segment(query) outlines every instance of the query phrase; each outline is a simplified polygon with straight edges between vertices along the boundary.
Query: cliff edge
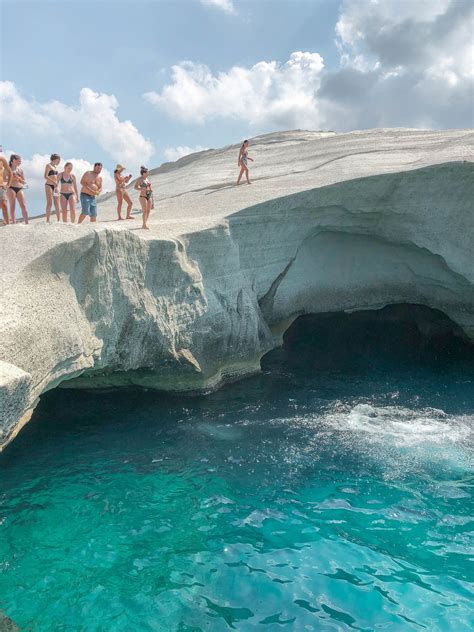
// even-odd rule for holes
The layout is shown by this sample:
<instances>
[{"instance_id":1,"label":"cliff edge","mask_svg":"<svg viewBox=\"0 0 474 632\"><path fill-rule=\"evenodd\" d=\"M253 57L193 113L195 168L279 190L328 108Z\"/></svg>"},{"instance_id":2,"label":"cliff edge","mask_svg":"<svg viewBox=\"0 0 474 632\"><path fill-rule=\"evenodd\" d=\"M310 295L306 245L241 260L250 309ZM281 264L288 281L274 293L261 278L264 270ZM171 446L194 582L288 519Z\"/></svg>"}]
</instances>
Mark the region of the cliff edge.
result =
<instances>
[{"instance_id":1,"label":"cliff edge","mask_svg":"<svg viewBox=\"0 0 474 632\"><path fill-rule=\"evenodd\" d=\"M227 381L259 370L261 356L278 344L284 331L298 315L306 313L378 309L393 303L417 303L444 311L470 338L474 339L474 131L373 130L346 134L295 131L270 134L252 139L250 147L252 184L236 186L238 146L200 152L150 172L157 199L148 231L140 230L140 213L134 211L135 221L115 222L115 200L109 197L100 204L97 225L45 225L43 220L0 228L2 263L0 308L0 446L6 446L30 417L40 394L60 384L88 388L132 384L173 391L208 391ZM130 191L138 210L136 194Z\"/></svg>"}]
</instances>

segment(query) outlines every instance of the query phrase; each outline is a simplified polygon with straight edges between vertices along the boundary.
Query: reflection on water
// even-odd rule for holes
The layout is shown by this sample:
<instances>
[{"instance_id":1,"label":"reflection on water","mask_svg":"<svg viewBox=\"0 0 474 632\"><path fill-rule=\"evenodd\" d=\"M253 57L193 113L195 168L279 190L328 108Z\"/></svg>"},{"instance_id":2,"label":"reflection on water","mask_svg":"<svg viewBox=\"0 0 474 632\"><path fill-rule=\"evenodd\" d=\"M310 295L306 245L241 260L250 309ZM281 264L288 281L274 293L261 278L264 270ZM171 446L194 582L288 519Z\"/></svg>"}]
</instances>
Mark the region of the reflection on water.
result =
<instances>
[{"instance_id":1,"label":"reflection on water","mask_svg":"<svg viewBox=\"0 0 474 632\"><path fill-rule=\"evenodd\" d=\"M265 374L225 388L209 397L193 399L174 398L138 390L97 393L54 391L44 397L31 423L0 458L0 610L25 630L154 630L167 631L278 630L471 630L472 485L474 404L473 361L430 366L388 367L309 371L278 351L265 360Z\"/></svg>"}]
</instances>

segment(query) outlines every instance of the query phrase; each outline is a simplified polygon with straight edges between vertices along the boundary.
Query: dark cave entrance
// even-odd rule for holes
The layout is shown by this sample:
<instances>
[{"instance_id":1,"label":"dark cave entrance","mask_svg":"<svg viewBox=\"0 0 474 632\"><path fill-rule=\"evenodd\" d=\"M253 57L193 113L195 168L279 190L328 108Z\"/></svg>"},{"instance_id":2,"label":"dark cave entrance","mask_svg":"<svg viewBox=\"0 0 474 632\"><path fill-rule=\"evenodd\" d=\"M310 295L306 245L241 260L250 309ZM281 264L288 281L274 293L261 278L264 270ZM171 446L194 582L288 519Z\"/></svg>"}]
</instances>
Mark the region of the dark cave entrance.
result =
<instances>
[{"instance_id":1,"label":"dark cave entrance","mask_svg":"<svg viewBox=\"0 0 474 632\"><path fill-rule=\"evenodd\" d=\"M262 369L269 365L278 355L278 361L293 368L332 370L341 369L362 369L411 366L442 366L459 362L474 363L474 343L469 340L460 327L441 311L417 304L392 304L378 310L365 310L351 313L335 312L302 315L297 318L284 334L282 348L269 353L262 361Z\"/></svg>"}]
</instances>

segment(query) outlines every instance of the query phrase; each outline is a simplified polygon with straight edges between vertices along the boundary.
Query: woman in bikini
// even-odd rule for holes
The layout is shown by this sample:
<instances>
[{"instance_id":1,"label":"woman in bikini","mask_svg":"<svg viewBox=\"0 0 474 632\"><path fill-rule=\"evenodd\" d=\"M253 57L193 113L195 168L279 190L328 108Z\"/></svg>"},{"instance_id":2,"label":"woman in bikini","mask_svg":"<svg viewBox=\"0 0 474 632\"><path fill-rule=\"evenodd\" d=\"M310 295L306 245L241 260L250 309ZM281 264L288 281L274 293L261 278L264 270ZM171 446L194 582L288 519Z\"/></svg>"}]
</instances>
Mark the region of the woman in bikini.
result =
<instances>
[{"instance_id":1,"label":"woman in bikini","mask_svg":"<svg viewBox=\"0 0 474 632\"><path fill-rule=\"evenodd\" d=\"M15 211L16 201L18 200L21 208L23 219L25 224L29 224L24 192L22 191L25 188L26 182L23 171L20 166L21 164L21 156L15 154L11 154L9 162L9 166L12 171L12 178L8 190L8 196L10 207L10 219L12 224L16 223L15 220Z\"/></svg>"},{"instance_id":2,"label":"woman in bikini","mask_svg":"<svg viewBox=\"0 0 474 632\"><path fill-rule=\"evenodd\" d=\"M67 218L68 204L69 206L71 223L74 224L75 222L76 204L79 197L78 194L76 179L72 172L73 166L71 162L67 162L64 166L64 171L59 174L60 200L62 215L62 219L64 223L67 223Z\"/></svg>"},{"instance_id":3,"label":"woman in bikini","mask_svg":"<svg viewBox=\"0 0 474 632\"><path fill-rule=\"evenodd\" d=\"M134 185L135 190L139 191L139 197L142 210L143 223L142 226L143 229L150 229L147 225L148 218L152 207L153 207L153 193L151 184L148 179L148 169L143 166L140 169L141 176Z\"/></svg>"},{"instance_id":4,"label":"woman in bikini","mask_svg":"<svg viewBox=\"0 0 474 632\"><path fill-rule=\"evenodd\" d=\"M0 204L2 212L4 225L8 225L10 223L8 211L7 198L7 192L12 180L12 172L10 167L6 159L3 155L0 155ZM0 152L4 151L0 145Z\"/></svg>"},{"instance_id":5,"label":"woman in bikini","mask_svg":"<svg viewBox=\"0 0 474 632\"><path fill-rule=\"evenodd\" d=\"M126 218L127 220L134 219L131 214L133 203L126 189L126 186L132 177L132 175L124 176L121 175L125 167L119 164L114 171L114 177L116 186L117 208L118 221L123 219L121 215L122 203L124 200L127 204L127 211Z\"/></svg>"},{"instance_id":6,"label":"woman in bikini","mask_svg":"<svg viewBox=\"0 0 474 632\"><path fill-rule=\"evenodd\" d=\"M60 157L57 153L50 156L50 162L46 165L44 173L45 183L46 205L46 219L47 223L50 223L50 219L51 207L54 201L54 205L58 221L60 221L59 196L58 185L58 172L57 167L60 161Z\"/></svg>"},{"instance_id":7,"label":"woman in bikini","mask_svg":"<svg viewBox=\"0 0 474 632\"><path fill-rule=\"evenodd\" d=\"M253 160L248 154L248 147L249 141L245 139L239 151L238 164L239 168L240 166L240 171L237 182L237 185L239 185L242 177L245 172L247 184L251 184L249 179L248 160L253 161Z\"/></svg>"}]
</instances>

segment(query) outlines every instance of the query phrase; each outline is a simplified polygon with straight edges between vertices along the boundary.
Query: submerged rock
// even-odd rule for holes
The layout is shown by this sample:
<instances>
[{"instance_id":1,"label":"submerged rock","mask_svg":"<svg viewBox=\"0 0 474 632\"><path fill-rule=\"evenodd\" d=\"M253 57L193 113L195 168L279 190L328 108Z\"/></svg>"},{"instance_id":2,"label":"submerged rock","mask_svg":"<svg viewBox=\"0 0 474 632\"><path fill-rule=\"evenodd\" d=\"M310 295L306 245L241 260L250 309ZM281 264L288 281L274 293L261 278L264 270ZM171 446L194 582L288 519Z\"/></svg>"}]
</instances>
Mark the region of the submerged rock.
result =
<instances>
[{"instance_id":1,"label":"submerged rock","mask_svg":"<svg viewBox=\"0 0 474 632\"><path fill-rule=\"evenodd\" d=\"M0 632L20 632L20 628L14 623L14 621L5 615L0 611Z\"/></svg>"},{"instance_id":2,"label":"submerged rock","mask_svg":"<svg viewBox=\"0 0 474 632\"><path fill-rule=\"evenodd\" d=\"M0 325L0 445L6 445L29 418L40 394L57 385L94 388L133 384L170 391L206 392L226 381L259 371L261 356L281 342L282 335L300 314L378 309L393 303L414 303L440 310L455 322L469 338L474 338L474 224L472 208L474 182L473 131L376 130L343 134L296 131L265 135L250 142L252 185L235 186L238 146L206 151L158 168L151 177L157 200L148 231L139 231L138 210L135 222L115 222L115 198L108 196L99 204L99 223L78 226L46 225L41 218L28 225L4 226L0 231L3 264Z\"/></svg>"}]
</instances>

